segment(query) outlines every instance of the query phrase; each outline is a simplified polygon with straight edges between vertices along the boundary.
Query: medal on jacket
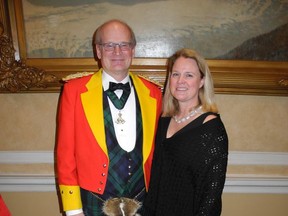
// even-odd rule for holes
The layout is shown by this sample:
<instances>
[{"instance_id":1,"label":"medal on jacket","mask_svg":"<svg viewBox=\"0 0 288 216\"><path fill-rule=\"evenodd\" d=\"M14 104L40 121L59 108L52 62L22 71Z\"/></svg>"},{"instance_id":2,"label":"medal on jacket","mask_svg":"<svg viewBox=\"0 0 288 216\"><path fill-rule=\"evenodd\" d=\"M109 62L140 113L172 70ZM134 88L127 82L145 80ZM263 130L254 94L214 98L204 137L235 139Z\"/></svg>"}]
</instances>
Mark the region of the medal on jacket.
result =
<instances>
[{"instance_id":1,"label":"medal on jacket","mask_svg":"<svg viewBox=\"0 0 288 216\"><path fill-rule=\"evenodd\" d=\"M124 124L125 122L126 121L122 118L122 114L120 110L119 109L118 117L115 122L117 124Z\"/></svg>"}]
</instances>

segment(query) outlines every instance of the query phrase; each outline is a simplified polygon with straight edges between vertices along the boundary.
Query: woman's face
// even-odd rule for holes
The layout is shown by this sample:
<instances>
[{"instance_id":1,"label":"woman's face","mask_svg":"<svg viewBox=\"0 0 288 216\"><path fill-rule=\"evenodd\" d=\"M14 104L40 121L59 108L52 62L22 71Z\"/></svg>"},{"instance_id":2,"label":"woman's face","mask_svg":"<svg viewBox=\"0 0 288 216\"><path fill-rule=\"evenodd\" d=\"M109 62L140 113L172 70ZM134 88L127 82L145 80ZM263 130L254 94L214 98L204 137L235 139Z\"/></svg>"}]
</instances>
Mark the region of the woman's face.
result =
<instances>
[{"instance_id":1,"label":"woman's face","mask_svg":"<svg viewBox=\"0 0 288 216\"><path fill-rule=\"evenodd\" d=\"M188 104L192 106L197 106L199 102L198 101L198 97L199 89L203 86L204 82L204 78L201 78L201 74L197 64L195 60L190 58L179 57L175 62L172 68L172 70L170 78L170 90L172 95L178 100L179 104L183 103Z\"/></svg>"}]
</instances>

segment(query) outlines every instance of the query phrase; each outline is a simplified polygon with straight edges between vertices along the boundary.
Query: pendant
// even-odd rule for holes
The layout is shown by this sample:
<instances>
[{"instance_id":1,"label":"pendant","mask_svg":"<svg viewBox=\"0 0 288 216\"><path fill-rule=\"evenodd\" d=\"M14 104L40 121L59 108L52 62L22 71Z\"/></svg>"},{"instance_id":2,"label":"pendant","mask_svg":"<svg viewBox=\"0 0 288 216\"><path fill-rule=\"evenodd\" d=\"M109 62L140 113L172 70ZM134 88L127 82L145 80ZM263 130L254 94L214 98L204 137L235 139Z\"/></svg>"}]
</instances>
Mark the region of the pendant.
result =
<instances>
[{"instance_id":1,"label":"pendant","mask_svg":"<svg viewBox=\"0 0 288 216\"><path fill-rule=\"evenodd\" d=\"M117 120L114 122L117 124L124 124L125 122L125 121L122 117L122 115L120 111L119 111Z\"/></svg>"}]
</instances>

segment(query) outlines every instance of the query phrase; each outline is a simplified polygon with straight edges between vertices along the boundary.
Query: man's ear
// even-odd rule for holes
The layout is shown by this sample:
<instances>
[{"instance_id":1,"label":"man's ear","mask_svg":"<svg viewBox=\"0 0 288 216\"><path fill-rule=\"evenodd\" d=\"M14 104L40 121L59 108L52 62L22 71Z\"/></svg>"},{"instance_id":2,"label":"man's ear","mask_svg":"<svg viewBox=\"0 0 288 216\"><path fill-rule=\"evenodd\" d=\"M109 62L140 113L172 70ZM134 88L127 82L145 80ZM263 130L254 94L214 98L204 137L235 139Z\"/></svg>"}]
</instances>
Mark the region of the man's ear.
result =
<instances>
[{"instance_id":1,"label":"man's ear","mask_svg":"<svg viewBox=\"0 0 288 216\"><path fill-rule=\"evenodd\" d=\"M132 50L132 58L136 57L135 56L135 46Z\"/></svg>"},{"instance_id":2,"label":"man's ear","mask_svg":"<svg viewBox=\"0 0 288 216\"><path fill-rule=\"evenodd\" d=\"M101 50L99 49L101 49L99 45L97 43L96 45L96 50L97 58L100 59L101 59Z\"/></svg>"}]
</instances>

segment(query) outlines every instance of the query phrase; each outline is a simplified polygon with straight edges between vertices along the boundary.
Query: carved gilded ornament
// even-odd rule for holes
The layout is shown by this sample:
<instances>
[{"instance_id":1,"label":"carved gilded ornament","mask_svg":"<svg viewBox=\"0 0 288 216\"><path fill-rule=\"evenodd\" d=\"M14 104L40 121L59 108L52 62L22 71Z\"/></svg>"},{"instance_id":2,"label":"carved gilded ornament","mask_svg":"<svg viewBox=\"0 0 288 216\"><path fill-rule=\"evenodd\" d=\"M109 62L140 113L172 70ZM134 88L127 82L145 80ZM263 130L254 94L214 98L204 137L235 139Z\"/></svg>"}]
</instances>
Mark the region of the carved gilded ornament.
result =
<instances>
[{"instance_id":1,"label":"carved gilded ornament","mask_svg":"<svg viewBox=\"0 0 288 216\"><path fill-rule=\"evenodd\" d=\"M56 82L56 76L52 75L46 74L44 70L39 69L35 67L26 66L25 62L15 60L15 50L13 46L13 40L6 34L5 34L3 25L0 21L0 91L17 92L24 90L28 90L31 88L46 88L46 84L52 82Z\"/></svg>"}]
</instances>

